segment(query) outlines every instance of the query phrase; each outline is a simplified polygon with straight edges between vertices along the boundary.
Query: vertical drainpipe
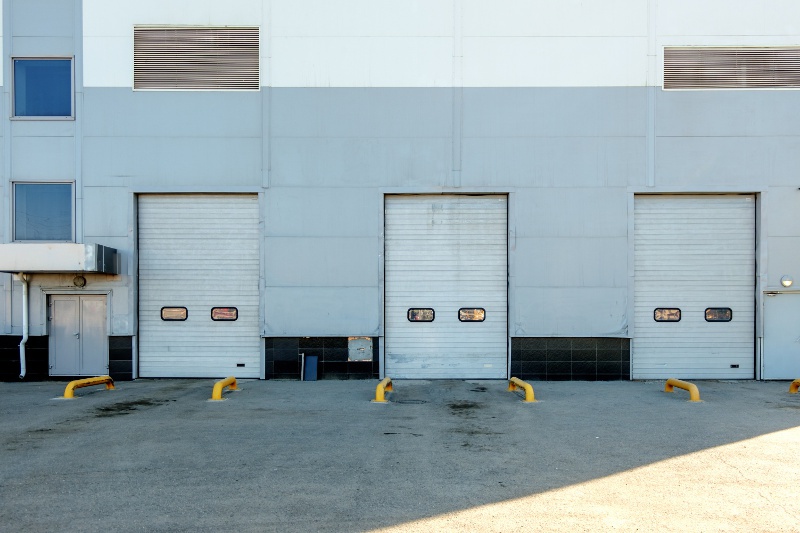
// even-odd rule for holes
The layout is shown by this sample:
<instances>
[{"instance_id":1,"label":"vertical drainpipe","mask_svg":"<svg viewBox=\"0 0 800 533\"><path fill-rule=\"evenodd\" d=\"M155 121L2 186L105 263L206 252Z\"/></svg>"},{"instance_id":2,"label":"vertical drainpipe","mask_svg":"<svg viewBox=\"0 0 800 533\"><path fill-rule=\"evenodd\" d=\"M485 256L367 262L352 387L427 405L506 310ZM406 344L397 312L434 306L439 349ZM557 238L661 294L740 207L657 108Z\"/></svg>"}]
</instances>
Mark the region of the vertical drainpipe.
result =
<instances>
[{"instance_id":1,"label":"vertical drainpipe","mask_svg":"<svg viewBox=\"0 0 800 533\"><path fill-rule=\"evenodd\" d=\"M23 294L22 297L22 320L23 336L19 346L20 360L20 373L19 378L24 379L26 372L26 365L25 346L29 336L29 332L28 309L29 305L28 290L28 284L29 278L26 274L21 272L17 275L22 283Z\"/></svg>"}]
</instances>

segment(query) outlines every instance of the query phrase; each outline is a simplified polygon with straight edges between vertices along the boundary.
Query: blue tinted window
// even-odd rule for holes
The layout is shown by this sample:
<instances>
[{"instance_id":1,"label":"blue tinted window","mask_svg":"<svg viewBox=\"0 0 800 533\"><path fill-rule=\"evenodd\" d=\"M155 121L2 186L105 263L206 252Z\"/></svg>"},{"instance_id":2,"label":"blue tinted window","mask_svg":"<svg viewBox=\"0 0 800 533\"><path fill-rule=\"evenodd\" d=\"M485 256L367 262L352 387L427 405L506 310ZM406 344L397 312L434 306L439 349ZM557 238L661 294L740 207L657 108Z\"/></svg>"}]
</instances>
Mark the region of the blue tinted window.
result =
<instances>
[{"instance_id":1,"label":"blue tinted window","mask_svg":"<svg viewBox=\"0 0 800 533\"><path fill-rule=\"evenodd\" d=\"M20 117L72 117L72 68L70 59L14 59L14 115Z\"/></svg>"},{"instance_id":2,"label":"blue tinted window","mask_svg":"<svg viewBox=\"0 0 800 533\"><path fill-rule=\"evenodd\" d=\"M72 184L54 184L14 184L14 240L72 241Z\"/></svg>"}]
</instances>

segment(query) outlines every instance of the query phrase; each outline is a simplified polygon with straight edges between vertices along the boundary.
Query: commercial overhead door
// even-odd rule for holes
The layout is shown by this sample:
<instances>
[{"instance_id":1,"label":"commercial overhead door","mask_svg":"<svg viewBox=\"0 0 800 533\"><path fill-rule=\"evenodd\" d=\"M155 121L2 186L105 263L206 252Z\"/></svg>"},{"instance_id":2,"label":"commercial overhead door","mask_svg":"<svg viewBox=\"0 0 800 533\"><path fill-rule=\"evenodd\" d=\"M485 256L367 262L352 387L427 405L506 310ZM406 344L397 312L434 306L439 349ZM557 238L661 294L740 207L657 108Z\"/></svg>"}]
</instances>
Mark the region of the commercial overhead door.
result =
<instances>
[{"instance_id":1,"label":"commercial overhead door","mask_svg":"<svg viewBox=\"0 0 800 533\"><path fill-rule=\"evenodd\" d=\"M385 374L395 378L507 378L507 197L498 195L473 196L461 195L423 195L419 196L387 196L385 202Z\"/></svg>"},{"instance_id":2,"label":"commercial overhead door","mask_svg":"<svg viewBox=\"0 0 800 533\"><path fill-rule=\"evenodd\" d=\"M632 358L632 379L678 377L708 379L726 378L754 379L755 267L755 198L751 195L643 196L635 197L634 219L635 245L635 327Z\"/></svg>"},{"instance_id":3,"label":"commercial overhead door","mask_svg":"<svg viewBox=\"0 0 800 533\"><path fill-rule=\"evenodd\" d=\"M261 344L259 322L259 211L257 195L141 195L138 200L139 272L139 375L143 377L219 377L231 375L244 378L258 378L261 373Z\"/></svg>"}]
</instances>

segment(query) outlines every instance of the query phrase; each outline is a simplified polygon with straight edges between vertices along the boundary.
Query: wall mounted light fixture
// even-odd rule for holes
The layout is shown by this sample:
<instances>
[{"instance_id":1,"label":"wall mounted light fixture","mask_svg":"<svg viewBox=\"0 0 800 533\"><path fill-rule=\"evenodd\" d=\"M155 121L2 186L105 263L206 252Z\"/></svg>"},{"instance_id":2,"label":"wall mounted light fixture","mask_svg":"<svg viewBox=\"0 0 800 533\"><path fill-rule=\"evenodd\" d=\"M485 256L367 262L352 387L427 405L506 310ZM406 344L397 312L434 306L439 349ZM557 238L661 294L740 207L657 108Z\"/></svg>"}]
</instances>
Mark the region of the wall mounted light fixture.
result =
<instances>
[{"instance_id":1,"label":"wall mounted light fixture","mask_svg":"<svg viewBox=\"0 0 800 533\"><path fill-rule=\"evenodd\" d=\"M788 275L785 275L781 277L780 281L782 286L787 288L793 285L793 281L792 277Z\"/></svg>"}]
</instances>

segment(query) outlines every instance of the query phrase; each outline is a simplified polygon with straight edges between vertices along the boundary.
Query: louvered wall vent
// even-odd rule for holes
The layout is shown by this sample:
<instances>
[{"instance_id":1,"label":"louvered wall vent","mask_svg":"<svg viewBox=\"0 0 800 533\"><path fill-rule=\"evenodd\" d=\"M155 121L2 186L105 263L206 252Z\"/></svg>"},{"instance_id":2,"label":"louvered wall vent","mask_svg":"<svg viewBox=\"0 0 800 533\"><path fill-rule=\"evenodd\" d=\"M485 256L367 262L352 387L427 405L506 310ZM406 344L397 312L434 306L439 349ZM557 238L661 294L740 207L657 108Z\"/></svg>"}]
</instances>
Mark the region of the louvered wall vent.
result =
<instances>
[{"instance_id":1,"label":"louvered wall vent","mask_svg":"<svg viewBox=\"0 0 800 533\"><path fill-rule=\"evenodd\" d=\"M720 47L674 47L664 49L664 89L771 88L800 88L800 47L744 47L740 48Z\"/></svg>"},{"instance_id":2,"label":"louvered wall vent","mask_svg":"<svg viewBox=\"0 0 800 533\"><path fill-rule=\"evenodd\" d=\"M134 27L134 89L218 90L259 90L259 29L255 27L212 27L190 28Z\"/></svg>"}]
</instances>

